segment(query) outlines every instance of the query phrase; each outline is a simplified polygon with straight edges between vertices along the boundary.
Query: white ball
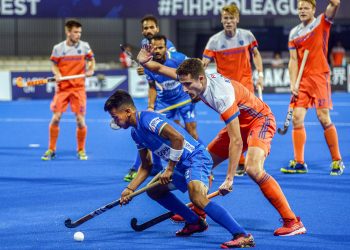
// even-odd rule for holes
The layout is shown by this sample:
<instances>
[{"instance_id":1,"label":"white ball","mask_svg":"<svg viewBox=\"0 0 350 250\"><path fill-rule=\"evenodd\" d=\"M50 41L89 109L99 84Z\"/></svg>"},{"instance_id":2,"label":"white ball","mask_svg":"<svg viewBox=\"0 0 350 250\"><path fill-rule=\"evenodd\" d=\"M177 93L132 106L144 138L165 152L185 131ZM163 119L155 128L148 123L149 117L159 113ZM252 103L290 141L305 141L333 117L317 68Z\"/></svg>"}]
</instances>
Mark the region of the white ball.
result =
<instances>
[{"instance_id":1,"label":"white ball","mask_svg":"<svg viewBox=\"0 0 350 250\"><path fill-rule=\"evenodd\" d=\"M80 241L80 242L84 240L84 234L81 232L77 232L75 233L74 234L74 240L79 241Z\"/></svg>"}]
</instances>

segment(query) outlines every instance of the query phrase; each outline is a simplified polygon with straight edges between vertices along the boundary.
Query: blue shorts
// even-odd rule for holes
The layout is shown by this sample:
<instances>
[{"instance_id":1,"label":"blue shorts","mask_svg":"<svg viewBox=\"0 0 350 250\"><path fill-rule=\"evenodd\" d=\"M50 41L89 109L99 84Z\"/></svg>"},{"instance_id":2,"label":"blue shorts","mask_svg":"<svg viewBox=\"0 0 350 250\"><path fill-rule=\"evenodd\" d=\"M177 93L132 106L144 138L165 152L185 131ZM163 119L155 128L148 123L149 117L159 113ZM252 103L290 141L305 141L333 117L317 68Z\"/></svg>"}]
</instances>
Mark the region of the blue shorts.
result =
<instances>
[{"instance_id":1,"label":"blue shorts","mask_svg":"<svg viewBox=\"0 0 350 250\"><path fill-rule=\"evenodd\" d=\"M179 120L179 116L183 118L184 123L196 122L195 104L190 102L190 103L175 109L167 111L163 113L168 119L175 120ZM160 101L156 101L155 107L155 111L163 109L175 104L179 102L173 103L167 103Z\"/></svg>"},{"instance_id":2,"label":"blue shorts","mask_svg":"<svg viewBox=\"0 0 350 250\"><path fill-rule=\"evenodd\" d=\"M172 182L173 186L183 192L187 192L187 187L190 182L196 180L200 181L209 188L209 178L213 163L212 159L210 155L203 145L202 145L194 151L189 158L182 162L180 162L176 165L175 170L172 177Z\"/></svg>"}]
</instances>

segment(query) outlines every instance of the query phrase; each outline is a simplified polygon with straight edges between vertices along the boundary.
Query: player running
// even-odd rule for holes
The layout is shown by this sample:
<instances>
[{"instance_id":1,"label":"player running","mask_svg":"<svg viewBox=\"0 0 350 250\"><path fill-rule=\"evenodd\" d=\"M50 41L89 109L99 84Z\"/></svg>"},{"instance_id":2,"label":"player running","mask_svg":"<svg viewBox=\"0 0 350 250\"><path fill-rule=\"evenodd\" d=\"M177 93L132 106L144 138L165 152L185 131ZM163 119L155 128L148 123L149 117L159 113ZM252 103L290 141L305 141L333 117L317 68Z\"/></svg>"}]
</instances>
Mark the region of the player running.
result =
<instances>
[{"instance_id":1,"label":"player running","mask_svg":"<svg viewBox=\"0 0 350 250\"><path fill-rule=\"evenodd\" d=\"M149 196L165 208L184 217L186 221L184 228L176 232L176 236L181 237L189 236L207 230L208 226L207 222L198 216L174 195L171 191L175 189L185 192L188 190L191 201L197 206L205 210L209 217L226 229L232 234L233 239L220 245L223 248L234 248L251 247L255 245L252 235L247 233L234 219L227 210L217 203L209 200L206 196L208 189L208 183L212 162L211 158L204 146L190 136L184 129L162 115L154 112L146 111L141 112L137 111L130 95L126 92L118 89L105 103L104 110L109 112L117 125L125 129L132 127L131 135L138 148L142 163L137 175L124 190L121 195L121 204L127 204L130 200L126 197L139 187L149 175L152 168L152 164L150 150L169 163L160 177L161 185L147 192ZM222 194L227 194L228 190L222 190Z\"/></svg>"},{"instance_id":2,"label":"player running","mask_svg":"<svg viewBox=\"0 0 350 250\"><path fill-rule=\"evenodd\" d=\"M204 51L202 61L205 68L214 59L217 67L217 72L230 79L241 83L253 93L254 93L254 87L251 61L253 61L254 65L258 72L258 79L256 84L262 89L263 87L263 68L262 59L258 47L258 43L251 31L239 28L237 28L240 16L239 9L234 3L223 7L221 13L221 22L223 26L223 30L210 37ZM237 168L236 175L241 176L245 174L244 165L245 159L243 154L242 154Z\"/></svg>"},{"instance_id":3,"label":"player running","mask_svg":"<svg viewBox=\"0 0 350 250\"><path fill-rule=\"evenodd\" d=\"M53 113L53 115L49 127L49 148L40 159L45 160L50 160L56 158L56 144L59 133L59 123L62 115L66 110L69 102L70 103L71 109L75 114L77 123L76 137L77 139L77 155L80 160L87 160L88 158L85 151L85 146L87 130L87 127L85 123L86 103L85 78L61 81L58 80L63 76L84 74L88 77L94 75L95 61L93 53L88 43L80 40L82 29L81 23L75 20L68 20L65 25L66 40L54 46L50 60L53 62L52 71L57 82L57 89L50 107Z\"/></svg>"},{"instance_id":4,"label":"player running","mask_svg":"<svg viewBox=\"0 0 350 250\"><path fill-rule=\"evenodd\" d=\"M288 44L290 52L289 70L292 94L297 97L293 114L293 126L292 137L294 149L294 159L291 160L288 167L281 168L281 173L298 174L308 173L308 169L304 159L304 150L306 142L306 131L304 125L304 121L308 108L315 107L317 116L324 130L324 134L332 159L330 175L337 176L342 174L345 167L343 163L339 148L337 130L331 120L329 111L332 107L330 77L330 71L327 59L329 34L332 23L340 3L340 0L329 0L329 3L324 13L315 18L316 0L298 0L298 10L300 21L303 22L291 30ZM309 50L308 58L302 76L299 89L295 89L295 84L297 77L298 67L302 59L305 50Z\"/></svg>"},{"instance_id":5,"label":"player running","mask_svg":"<svg viewBox=\"0 0 350 250\"><path fill-rule=\"evenodd\" d=\"M188 59L183 62L177 70L167 67L156 62L152 61L151 49L142 49L138 55L138 59L143 66L152 71L165 75L174 79L179 79L185 91L194 99L200 98L204 103L219 113L227 126L221 130L217 136L208 146L208 150L211 155L214 162L213 168L228 158L229 162L226 178L222 185L220 186L220 190L229 190L233 184L235 174L241 153L247 150L246 167L246 172L258 185L264 195L279 213L283 221L283 226L274 231L274 236L289 236L307 232L299 217L297 217L291 209L285 196L276 180L264 170L264 161L270 151L271 141L276 131L275 119L269 107L246 88L236 81L230 80L217 73L213 74L205 74L203 65L201 61L197 59Z\"/></svg>"}]
</instances>

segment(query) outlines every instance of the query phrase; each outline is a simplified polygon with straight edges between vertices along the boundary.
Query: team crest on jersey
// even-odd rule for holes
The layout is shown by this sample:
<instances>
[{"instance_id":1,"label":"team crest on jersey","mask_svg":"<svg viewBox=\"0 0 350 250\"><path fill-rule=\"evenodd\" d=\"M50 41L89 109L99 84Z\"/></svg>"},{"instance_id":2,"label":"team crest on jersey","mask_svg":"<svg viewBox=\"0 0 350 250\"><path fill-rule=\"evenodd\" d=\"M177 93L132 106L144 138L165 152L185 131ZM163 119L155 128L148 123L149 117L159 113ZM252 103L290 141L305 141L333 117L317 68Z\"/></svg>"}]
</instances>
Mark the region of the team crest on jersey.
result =
<instances>
[{"instance_id":1,"label":"team crest on jersey","mask_svg":"<svg viewBox=\"0 0 350 250\"><path fill-rule=\"evenodd\" d=\"M242 41L241 39L239 42L240 45L243 45L244 43L243 39Z\"/></svg>"},{"instance_id":2,"label":"team crest on jersey","mask_svg":"<svg viewBox=\"0 0 350 250\"><path fill-rule=\"evenodd\" d=\"M83 53L82 52L81 49L78 49L77 52L79 54Z\"/></svg>"},{"instance_id":3,"label":"team crest on jersey","mask_svg":"<svg viewBox=\"0 0 350 250\"><path fill-rule=\"evenodd\" d=\"M153 132L155 132L158 124L162 121L159 117L155 117L157 118L152 119L150 123L149 124L150 130Z\"/></svg>"},{"instance_id":4,"label":"team crest on jersey","mask_svg":"<svg viewBox=\"0 0 350 250\"><path fill-rule=\"evenodd\" d=\"M221 49L225 49L227 47L224 45L225 44L221 45Z\"/></svg>"}]
</instances>

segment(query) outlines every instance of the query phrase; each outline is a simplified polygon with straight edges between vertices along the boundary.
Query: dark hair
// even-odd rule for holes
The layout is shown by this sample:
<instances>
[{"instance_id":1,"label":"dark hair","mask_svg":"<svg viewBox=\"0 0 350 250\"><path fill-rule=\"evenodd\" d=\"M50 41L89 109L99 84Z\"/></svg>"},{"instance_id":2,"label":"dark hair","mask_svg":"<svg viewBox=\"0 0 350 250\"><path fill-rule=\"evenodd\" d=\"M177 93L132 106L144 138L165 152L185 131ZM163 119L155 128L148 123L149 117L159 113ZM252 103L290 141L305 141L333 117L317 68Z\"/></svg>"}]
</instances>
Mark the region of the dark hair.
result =
<instances>
[{"instance_id":1,"label":"dark hair","mask_svg":"<svg viewBox=\"0 0 350 250\"><path fill-rule=\"evenodd\" d=\"M147 15L143 17L140 22L141 22L142 26L144 21L148 21L149 20L154 22L157 27L158 27L158 21L156 17L152 15Z\"/></svg>"},{"instance_id":2,"label":"dark hair","mask_svg":"<svg viewBox=\"0 0 350 250\"><path fill-rule=\"evenodd\" d=\"M202 61L200 59L196 58L191 58L186 60L182 63L180 65L177 69L176 72L178 76L181 75L186 75L190 74L193 79L197 80L199 77L199 75L204 75L205 73Z\"/></svg>"},{"instance_id":3,"label":"dark hair","mask_svg":"<svg viewBox=\"0 0 350 250\"><path fill-rule=\"evenodd\" d=\"M129 93L123 90L118 89L109 97L105 103L104 107L104 111L110 111L114 108L118 109L123 106L135 107L133 100Z\"/></svg>"},{"instance_id":4,"label":"dark hair","mask_svg":"<svg viewBox=\"0 0 350 250\"><path fill-rule=\"evenodd\" d=\"M159 34L157 34L153 36L150 40L150 41L154 40L159 41L160 40L164 40L165 44L167 44L167 40L166 36Z\"/></svg>"},{"instance_id":5,"label":"dark hair","mask_svg":"<svg viewBox=\"0 0 350 250\"><path fill-rule=\"evenodd\" d=\"M65 27L69 30L70 30L74 27L80 28L81 26L82 28L82 24L78 21L74 19L69 19L71 20L67 20L65 24Z\"/></svg>"}]
</instances>

